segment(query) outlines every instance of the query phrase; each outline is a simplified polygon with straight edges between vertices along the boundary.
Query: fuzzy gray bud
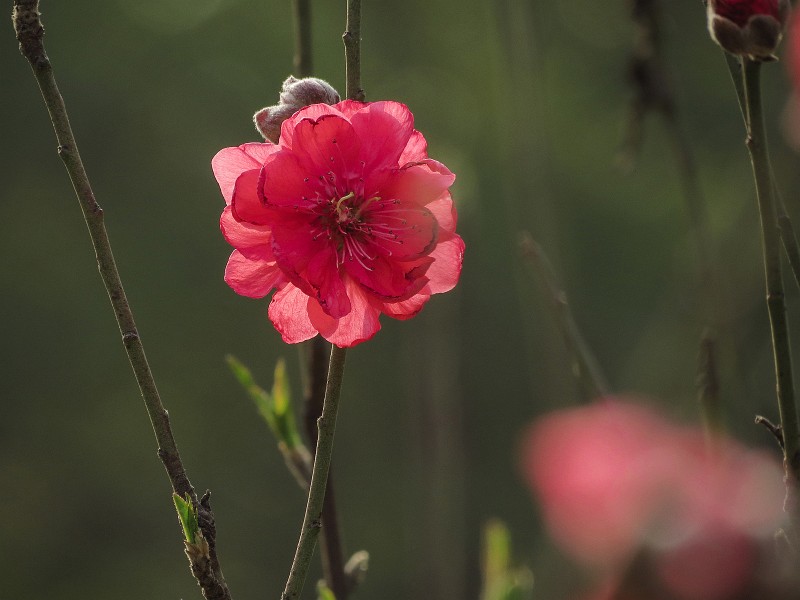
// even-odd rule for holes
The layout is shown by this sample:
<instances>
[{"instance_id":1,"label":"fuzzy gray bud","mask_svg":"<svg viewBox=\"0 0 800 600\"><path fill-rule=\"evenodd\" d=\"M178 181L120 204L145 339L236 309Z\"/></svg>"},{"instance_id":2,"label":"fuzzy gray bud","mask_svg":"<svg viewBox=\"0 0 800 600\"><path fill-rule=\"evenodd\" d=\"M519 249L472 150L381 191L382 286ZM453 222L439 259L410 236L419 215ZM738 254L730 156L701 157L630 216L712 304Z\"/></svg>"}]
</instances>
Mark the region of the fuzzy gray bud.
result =
<instances>
[{"instance_id":1,"label":"fuzzy gray bud","mask_svg":"<svg viewBox=\"0 0 800 600\"><path fill-rule=\"evenodd\" d=\"M255 113L254 120L256 128L266 140L277 143L280 135L281 125L283 121L302 108L312 104L334 104L340 102L340 97L337 91L329 84L323 80L314 77L299 79L289 76L282 85L278 104L264 108Z\"/></svg>"}]
</instances>

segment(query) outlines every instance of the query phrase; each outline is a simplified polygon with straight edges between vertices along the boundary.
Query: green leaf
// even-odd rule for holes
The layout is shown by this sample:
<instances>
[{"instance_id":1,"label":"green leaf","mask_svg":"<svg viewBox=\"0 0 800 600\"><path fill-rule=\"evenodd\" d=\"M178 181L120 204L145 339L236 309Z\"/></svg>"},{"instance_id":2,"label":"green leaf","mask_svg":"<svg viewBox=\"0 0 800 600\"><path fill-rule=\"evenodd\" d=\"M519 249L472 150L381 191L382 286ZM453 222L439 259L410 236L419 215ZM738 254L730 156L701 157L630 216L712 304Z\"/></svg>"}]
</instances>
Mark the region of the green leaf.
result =
<instances>
[{"instance_id":1,"label":"green leaf","mask_svg":"<svg viewBox=\"0 0 800 600\"><path fill-rule=\"evenodd\" d=\"M173 493L173 501L187 542L191 543L195 543L199 527L196 509L188 493L186 493L185 498L181 498L177 493Z\"/></svg>"},{"instance_id":2,"label":"green leaf","mask_svg":"<svg viewBox=\"0 0 800 600\"><path fill-rule=\"evenodd\" d=\"M285 361L281 359L276 363L272 394L257 385L249 369L245 366L234 356L228 355L226 360L233 374L256 405L258 410L278 440L290 450L295 449L303 444L297 428L291 402L291 392L286 371Z\"/></svg>"},{"instance_id":3,"label":"green leaf","mask_svg":"<svg viewBox=\"0 0 800 600\"><path fill-rule=\"evenodd\" d=\"M528 600L532 598L533 582L533 576L529 569L522 567L512 567L511 560L511 536L505 524L498 520L489 520L484 529L483 567L484 583L484 589L480 600Z\"/></svg>"},{"instance_id":4,"label":"green leaf","mask_svg":"<svg viewBox=\"0 0 800 600\"><path fill-rule=\"evenodd\" d=\"M245 390L248 395L255 404L259 412L275 435L280 439L280 432L273 411L273 401L270 394L256 384L249 369L245 366L233 355L227 355L226 360L233 374Z\"/></svg>"},{"instance_id":5,"label":"green leaf","mask_svg":"<svg viewBox=\"0 0 800 600\"><path fill-rule=\"evenodd\" d=\"M333 593L327 586L324 581L319 581L317 587L318 596L318 600L336 600L336 599Z\"/></svg>"},{"instance_id":6,"label":"green leaf","mask_svg":"<svg viewBox=\"0 0 800 600\"><path fill-rule=\"evenodd\" d=\"M301 444L301 439L297 429L291 402L291 392L286 373L285 361L281 358L276 365L274 375L274 381L271 395L273 403L273 415L280 433L279 437L287 446L290 450Z\"/></svg>"}]
</instances>

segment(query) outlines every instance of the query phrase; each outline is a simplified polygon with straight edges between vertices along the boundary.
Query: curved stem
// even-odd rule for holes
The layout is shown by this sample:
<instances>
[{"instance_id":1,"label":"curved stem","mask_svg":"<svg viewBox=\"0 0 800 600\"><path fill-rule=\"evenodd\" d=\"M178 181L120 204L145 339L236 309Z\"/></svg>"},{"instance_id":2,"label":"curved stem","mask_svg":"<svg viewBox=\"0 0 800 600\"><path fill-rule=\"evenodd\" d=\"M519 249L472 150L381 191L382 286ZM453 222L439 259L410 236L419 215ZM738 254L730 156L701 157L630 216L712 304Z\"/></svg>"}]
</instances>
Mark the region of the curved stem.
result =
<instances>
[{"instance_id":1,"label":"curved stem","mask_svg":"<svg viewBox=\"0 0 800 600\"><path fill-rule=\"evenodd\" d=\"M767 301L770 322L777 387L777 397L784 442L784 466L786 471L787 501L794 532L797 536L799 526L796 503L796 494L800 476L800 431L794 395L793 373L780 253L780 237L776 216L774 193L760 93L760 62L744 59L743 64L745 107L748 127L747 146L750 154L756 186L761 223L763 256L766 281Z\"/></svg>"},{"instance_id":2,"label":"curved stem","mask_svg":"<svg viewBox=\"0 0 800 600\"><path fill-rule=\"evenodd\" d=\"M318 431L318 438L307 504L300 536L286 586L281 598L285 600L297 600L302 591L321 526L321 520L329 470L331 461L335 428L346 355L346 350L333 345L331 352L325 396L322 413L317 423Z\"/></svg>"},{"instance_id":3,"label":"curved stem","mask_svg":"<svg viewBox=\"0 0 800 600\"><path fill-rule=\"evenodd\" d=\"M44 30L41 23L37 0L14 0L13 20L21 52L30 63L44 99L58 142L58 153L65 166L77 196L93 245L100 274L111 302L122 337L123 344L143 398L158 445L158 454L169 477L173 491L183 498L187 493L198 510L199 524L210 547L209 555L192 561L192 569L202 588L204 596L216 600L230 599L230 593L222 575L216 555L214 519L206 495L200 502L182 463L171 428L169 416L161 401L121 280L104 223L104 214L95 197L79 153L64 101L56 82L53 69L43 45Z\"/></svg>"}]
</instances>

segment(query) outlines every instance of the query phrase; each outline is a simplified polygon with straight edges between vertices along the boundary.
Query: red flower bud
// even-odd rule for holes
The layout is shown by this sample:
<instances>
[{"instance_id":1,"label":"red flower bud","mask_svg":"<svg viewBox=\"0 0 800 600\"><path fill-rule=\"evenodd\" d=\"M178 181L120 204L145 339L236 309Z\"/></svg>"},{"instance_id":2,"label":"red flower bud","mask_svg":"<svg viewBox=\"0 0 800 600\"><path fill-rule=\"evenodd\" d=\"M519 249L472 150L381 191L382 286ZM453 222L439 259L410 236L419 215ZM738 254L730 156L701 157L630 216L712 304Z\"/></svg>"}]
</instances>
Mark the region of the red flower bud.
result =
<instances>
[{"instance_id":1,"label":"red flower bud","mask_svg":"<svg viewBox=\"0 0 800 600\"><path fill-rule=\"evenodd\" d=\"M708 28L712 38L724 49L732 54L747 56L753 59L768 61L777 59L774 53L781 40L789 11L789 0L708 0Z\"/></svg>"}]
</instances>

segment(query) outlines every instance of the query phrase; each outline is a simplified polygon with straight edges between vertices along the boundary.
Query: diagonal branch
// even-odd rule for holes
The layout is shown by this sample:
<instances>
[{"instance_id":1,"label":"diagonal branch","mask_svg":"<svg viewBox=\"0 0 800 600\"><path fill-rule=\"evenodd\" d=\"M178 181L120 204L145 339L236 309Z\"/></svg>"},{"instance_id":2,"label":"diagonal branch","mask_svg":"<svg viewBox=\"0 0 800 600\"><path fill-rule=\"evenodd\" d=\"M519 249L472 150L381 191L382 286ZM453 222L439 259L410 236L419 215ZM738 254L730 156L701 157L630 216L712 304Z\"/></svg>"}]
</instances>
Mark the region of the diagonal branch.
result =
<instances>
[{"instance_id":1,"label":"diagonal branch","mask_svg":"<svg viewBox=\"0 0 800 600\"><path fill-rule=\"evenodd\" d=\"M64 102L56 82L53 69L43 45L44 28L41 23L38 0L14 0L13 21L21 52L30 63L47 107L58 142L58 152L66 168L78 198L93 244L100 273L111 302L122 337L123 344L141 392L159 448L158 454L167 472L174 492L182 497L187 493L198 510L199 525L209 545L208 555L199 557L203 563L200 567L192 558L192 569L202 589L204 597L210 600L229 600L231 596L221 572L215 551L215 526L208 493L199 501L182 463L172 431L168 414L162 403L117 269L104 223L104 212L96 201L73 134Z\"/></svg>"}]
</instances>

